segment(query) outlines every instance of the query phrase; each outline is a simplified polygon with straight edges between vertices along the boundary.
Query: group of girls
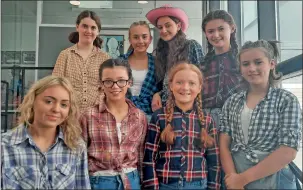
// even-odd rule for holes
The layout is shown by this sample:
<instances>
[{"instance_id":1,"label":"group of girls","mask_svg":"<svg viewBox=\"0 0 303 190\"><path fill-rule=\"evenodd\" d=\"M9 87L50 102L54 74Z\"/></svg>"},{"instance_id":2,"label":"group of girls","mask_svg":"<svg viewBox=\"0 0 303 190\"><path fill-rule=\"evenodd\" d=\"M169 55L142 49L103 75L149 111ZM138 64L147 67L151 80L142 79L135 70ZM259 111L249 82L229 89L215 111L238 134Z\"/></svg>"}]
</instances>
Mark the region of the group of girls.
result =
<instances>
[{"instance_id":1,"label":"group of girls","mask_svg":"<svg viewBox=\"0 0 303 190\"><path fill-rule=\"evenodd\" d=\"M62 51L57 60L52 76L45 77L34 84L26 95L20 108L20 126L2 135L1 154L1 186L5 189L21 189L36 188L41 189L168 189L288 189L295 188L294 176L287 165L296 157L301 137L302 114L298 99L289 92L276 86L282 76L275 69L278 58L278 49L275 43L262 40L254 42L248 41L238 50L236 39L236 26L231 15L223 10L212 11L203 19L202 28L207 40L207 52L204 57L201 45L197 41L187 39L185 33L189 25L187 16L182 9L165 5L147 12L146 18L159 30L160 38L152 55L146 51L152 41L149 24L143 21L135 22L129 27L129 41L131 45L127 53L116 59L112 59L100 49L102 41L98 36L101 29L100 19L93 11L84 11L78 17L76 23L76 32L71 34L69 38L75 45Z\"/></svg>"}]
</instances>

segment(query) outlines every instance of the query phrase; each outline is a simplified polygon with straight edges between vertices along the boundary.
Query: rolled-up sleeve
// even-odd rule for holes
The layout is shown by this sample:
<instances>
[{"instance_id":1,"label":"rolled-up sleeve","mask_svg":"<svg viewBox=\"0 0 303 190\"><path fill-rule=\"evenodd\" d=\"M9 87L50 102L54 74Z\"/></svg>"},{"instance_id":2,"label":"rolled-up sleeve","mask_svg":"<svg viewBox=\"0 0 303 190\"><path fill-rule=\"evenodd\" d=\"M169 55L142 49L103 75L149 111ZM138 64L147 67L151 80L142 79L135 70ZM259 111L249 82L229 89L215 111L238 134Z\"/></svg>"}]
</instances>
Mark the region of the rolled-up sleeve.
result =
<instances>
[{"instance_id":1,"label":"rolled-up sleeve","mask_svg":"<svg viewBox=\"0 0 303 190\"><path fill-rule=\"evenodd\" d=\"M283 145L296 149L298 152L299 145L302 138L302 111L298 100L295 96L291 96L285 100L280 113L279 120L279 129L278 133L279 137L278 144Z\"/></svg>"}]
</instances>

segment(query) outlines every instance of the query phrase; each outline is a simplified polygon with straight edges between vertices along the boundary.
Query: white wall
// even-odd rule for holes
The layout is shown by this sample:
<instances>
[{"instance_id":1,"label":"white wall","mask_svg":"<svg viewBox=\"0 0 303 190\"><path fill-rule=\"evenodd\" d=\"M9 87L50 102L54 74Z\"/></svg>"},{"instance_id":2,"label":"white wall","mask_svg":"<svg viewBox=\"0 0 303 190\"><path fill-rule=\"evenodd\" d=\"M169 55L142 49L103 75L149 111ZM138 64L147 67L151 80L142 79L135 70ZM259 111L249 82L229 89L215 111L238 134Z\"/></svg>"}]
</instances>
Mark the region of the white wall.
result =
<instances>
[{"instance_id":1,"label":"white wall","mask_svg":"<svg viewBox=\"0 0 303 190\"><path fill-rule=\"evenodd\" d=\"M279 17L280 41L282 42L281 47L281 61L288 59L297 55L302 54L302 1L279 1Z\"/></svg>"},{"instance_id":2,"label":"white wall","mask_svg":"<svg viewBox=\"0 0 303 190\"><path fill-rule=\"evenodd\" d=\"M2 47L1 51L35 51L36 33L36 23L23 22L23 23L18 22L14 23L2 22Z\"/></svg>"}]
</instances>

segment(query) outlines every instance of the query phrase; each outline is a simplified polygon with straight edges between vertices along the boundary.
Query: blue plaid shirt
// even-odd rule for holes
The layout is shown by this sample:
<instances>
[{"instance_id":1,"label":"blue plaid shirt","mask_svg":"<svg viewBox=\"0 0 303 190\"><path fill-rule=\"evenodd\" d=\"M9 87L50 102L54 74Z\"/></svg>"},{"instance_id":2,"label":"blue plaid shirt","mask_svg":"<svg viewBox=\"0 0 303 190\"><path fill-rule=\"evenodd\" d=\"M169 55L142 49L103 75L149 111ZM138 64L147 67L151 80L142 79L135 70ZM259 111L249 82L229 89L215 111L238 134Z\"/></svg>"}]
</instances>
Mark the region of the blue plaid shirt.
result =
<instances>
[{"instance_id":1,"label":"blue plaid shirt","mask_svg":"<svg viewBox=\"0 0 303 190\"><path fill-rule=\"evenodd\" d=\"M143 82L139 96L133 96L128 98L135 104L135 106L145 112L146 114L151 115L152 113L151 105L152 99L154 94L159 91L156 84L155 74L154 63L154 58L151 53L147 53L148 57L148 71L146 75L145 79ZM133 53L133 49L125 54L120 56L123 60L128 60L129 56ZM133 76L134 78L137 76Z\"/></svg>"},{"instance_id":2,"label":"blue plaid shirt","mask_svg":"<svg viewBox=\"0 0 303 190\"><path fill-rule=\"evenodd\" d=\"M204 55L202 47L196 40L189 40L188 60L199 68L201 67L202 61L204 57ZM166 72L163 83L163 88L160 93L161 98L163 107L165 105L168 97L168 88L169 90L168 83L168 76Z\"/></svg>"},{"instance_id":3,"label":"blue plaid shirt","mask_svg":"<svg viewBox=\"0 0 303 190\"><path fill-rule=\"evenodd\" d=\"M259 159L254 150L265 152L271 152L278 148L281 144L298 150L301 138L302 128L302 113L299 102L295 95L283 89L270 87L268 93L254 109L252 113L248 130L248 143L246 144L244 140L244 136L241 124L241 115L246 99L246 95L247 91L242 91L231 96L225 103L222 109L222 113L220 125L220 132L224 133L230 136L232 140L232 144L231 151L234 152L241 150L245 152L247 159L254 163L258 163Z\"/></svg>"},{"instance_id":4,"label":"blue plaid shirt","mask_svg":"<svg viewBox=\"0 0 303 190\"><path fill-rule=\"evenodd\" d=\"M25 125L19 125L18 127L3 134L2 133L1 152L1 188L4 189L91 189L89 178L87 159L87 152L83 139L78 148L73 151L67 147L64 141L63 134L61 130L57 136L56 141L48 151L43 153L39 149L35 144Z\"/></svg>"}]
</instances>

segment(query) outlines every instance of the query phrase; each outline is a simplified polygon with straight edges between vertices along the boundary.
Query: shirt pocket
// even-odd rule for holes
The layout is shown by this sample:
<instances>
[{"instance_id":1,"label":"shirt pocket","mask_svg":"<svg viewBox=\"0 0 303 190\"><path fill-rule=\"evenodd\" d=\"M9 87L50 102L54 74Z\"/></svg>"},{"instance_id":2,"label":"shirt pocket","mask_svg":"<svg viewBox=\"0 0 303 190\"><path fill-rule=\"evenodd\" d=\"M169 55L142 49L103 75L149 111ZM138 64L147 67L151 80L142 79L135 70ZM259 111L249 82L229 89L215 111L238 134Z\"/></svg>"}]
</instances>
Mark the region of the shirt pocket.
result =
<instances>
[{"instance_id":1,"label":"shirt pocket","mask_svg":"<svg viewBox=\"0 0 303 190\"><path fill-rule=\"evenodd\" d=\"M57 164L52 168L49 170L51 177L51 182L53 189L73 189L75 186L75 170L76 170L75 166L74 166L70 164Z\"/></svg>"},{"instance_id":2,"label":"shirt pocket","mask_svg":"<svg viewBox=\"0 0 303 190\"><path fill-rule=\"evenodd\" d=\"M4 174L6 179L2 179L4 180L8 180L7 184L18 184L18 187L20 187L20 189L30 189L41 188L39 185L40 173L38 169L34 167L26 166L15 166L17 167L4 168Z\"/></svg>"}]
</instances>

